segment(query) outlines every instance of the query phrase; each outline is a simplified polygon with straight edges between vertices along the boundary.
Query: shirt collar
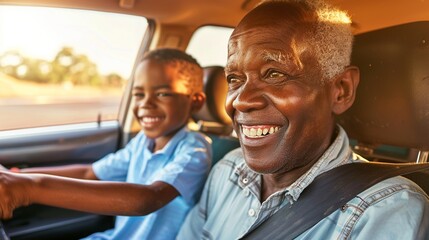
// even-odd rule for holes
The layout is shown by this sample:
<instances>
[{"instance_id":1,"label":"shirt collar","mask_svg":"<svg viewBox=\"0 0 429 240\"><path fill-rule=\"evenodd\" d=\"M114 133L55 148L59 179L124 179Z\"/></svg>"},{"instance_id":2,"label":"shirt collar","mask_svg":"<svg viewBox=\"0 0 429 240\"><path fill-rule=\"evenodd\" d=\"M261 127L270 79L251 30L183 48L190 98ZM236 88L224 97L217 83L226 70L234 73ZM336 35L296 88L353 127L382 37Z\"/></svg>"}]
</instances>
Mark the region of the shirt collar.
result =
<instances>
[{"instance_id":1,"label":"shirt collar","mask_svg":"<svg viewBox=\"0 0 429 240\"><path fill-rule=\"evenodd\" d=\"M168 141L168 142L163 148L159 150L152 154L157 154L169 156L172 156L178 144L182 139L186 137L187 132L189 132L189 130L186 126L182 128ZM147 147L149 147L153 144L154 140L152 139L148 139L148 143Z\"/></svg>"},{"instance_id":2,"label":"shirt collar","mask_svg":"<svg viewBox=\"0 0 429 240\"><path fill-rule=\"evenodd\" d=\"M284 194L293 201L297 201L297 200L304 189L320 174L340 165L346 164L352 155L347 135L343 128L337 124L338 133L336 138L334 141L315 164L304 174L288 187L275 193L275 195L280 194ZM250 169L244 161L238 165L233 173L234 174L238 175L238 185L242 188L249 187L251 191L255 194L259 195L261 182L261 175Z\"/></svg>"}]
</instances>

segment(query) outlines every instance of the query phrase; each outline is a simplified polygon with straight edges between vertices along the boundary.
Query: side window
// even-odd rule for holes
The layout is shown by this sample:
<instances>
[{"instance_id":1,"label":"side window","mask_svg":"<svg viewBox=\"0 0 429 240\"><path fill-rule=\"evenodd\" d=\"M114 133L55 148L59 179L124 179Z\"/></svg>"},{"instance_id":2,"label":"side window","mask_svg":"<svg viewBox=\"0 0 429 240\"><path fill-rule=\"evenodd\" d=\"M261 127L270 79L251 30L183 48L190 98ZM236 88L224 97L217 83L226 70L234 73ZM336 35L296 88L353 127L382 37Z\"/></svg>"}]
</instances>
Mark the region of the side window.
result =
<instances>
[{"instance_id":1,"label":"side window","mask_svg":"<svg viewBox=\"0 0 429 240\"><path fill-rule=\"evenodd\" d=\"M227 55L227 47L229 38L234 28L221 27L217 26L205 26L198 29L194 34L187 48L187 52L196 58L203 67L215 65L224 66L226 65Z\"/></svg>"},{"instance_id":2,"label":"side window","mask_svg":"<svg viewBox=\"0 0 429 240\"><path fill-rule=\"evenodd\" d=\"M14 129L86 122L93 122L99 120L117 120L122 93L127 80L131 73L144 34L148 26L146 18L136 16L80 10L38 7L10 6L0 6L0 131Z\"/></svg>"}]
</instances>

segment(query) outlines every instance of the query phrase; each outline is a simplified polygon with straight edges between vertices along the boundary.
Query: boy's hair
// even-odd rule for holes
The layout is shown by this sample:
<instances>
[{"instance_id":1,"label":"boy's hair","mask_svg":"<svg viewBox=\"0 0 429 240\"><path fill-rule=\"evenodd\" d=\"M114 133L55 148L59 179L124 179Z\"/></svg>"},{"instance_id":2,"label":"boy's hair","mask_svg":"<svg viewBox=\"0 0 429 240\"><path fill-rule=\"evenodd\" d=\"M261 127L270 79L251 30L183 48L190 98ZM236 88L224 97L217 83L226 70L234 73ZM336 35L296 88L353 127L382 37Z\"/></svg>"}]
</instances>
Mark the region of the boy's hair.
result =
<instances>
[{"instance_id":1,"label":"boy's hair","mask_svg":"<svg viewBox=\"0 0 429 240\"><path fill-rule=\"evenodd\" d=\"M203 72L202 68L195 58L188 54L180 50L171 48L161 48L148 52L143 56L142 61L149 60L154 60L159 62L163 64L170 64L174 66L183 80L187 80L188 86L190 93L194 92L203 91Z\"/></svg>"}]
</instances>

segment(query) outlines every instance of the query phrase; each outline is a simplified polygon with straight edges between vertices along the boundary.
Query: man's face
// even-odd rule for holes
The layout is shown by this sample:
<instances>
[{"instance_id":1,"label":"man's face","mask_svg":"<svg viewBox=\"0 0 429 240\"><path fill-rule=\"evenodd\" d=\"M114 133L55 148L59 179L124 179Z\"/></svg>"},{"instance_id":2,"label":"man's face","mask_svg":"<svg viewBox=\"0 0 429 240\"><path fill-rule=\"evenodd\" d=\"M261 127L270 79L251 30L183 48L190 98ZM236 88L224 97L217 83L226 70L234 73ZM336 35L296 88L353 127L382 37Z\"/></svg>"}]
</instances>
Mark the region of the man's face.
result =
<instances>
[{"instance_id":1,"label":"man's face","mask_svg":"<svg viewBox=\"0 0 429 240\"><path fill-rule=\"evenodd\" d=\"M190 91L187 85L187 80L182 79L182 76L173 64L165 64L150 60L144 60L138 67L136 71L135 82L133 88L133 93L135 104L133 111L143 130L146 136L153 139L158 138L163 138L168 141L178 130L186 124L190 115L191 107L191 102Z\"/></svg>"},{"instance_id":2,"label":"man's face","mask_svg":"<svg viewBox=\"0 0 429 240\"><path fill-rule=\"evenodd\" d=\"M284 9L277 11L269 9L255 11L246 17L238 26L231 37L229 44L229 52L226 73L229 84L229 89L226 104L226 109L234 123L234 128L238 135L247 164L254 170L261 173L282 173L314 163L330 144L334 125L334 117L332 113L331 104L330 84L320 85L321 73L317 62L312 52L312 47L305 43L302 30L298 28L295 20L287 20L288 15Z\"/></svg>"}]
</instances>

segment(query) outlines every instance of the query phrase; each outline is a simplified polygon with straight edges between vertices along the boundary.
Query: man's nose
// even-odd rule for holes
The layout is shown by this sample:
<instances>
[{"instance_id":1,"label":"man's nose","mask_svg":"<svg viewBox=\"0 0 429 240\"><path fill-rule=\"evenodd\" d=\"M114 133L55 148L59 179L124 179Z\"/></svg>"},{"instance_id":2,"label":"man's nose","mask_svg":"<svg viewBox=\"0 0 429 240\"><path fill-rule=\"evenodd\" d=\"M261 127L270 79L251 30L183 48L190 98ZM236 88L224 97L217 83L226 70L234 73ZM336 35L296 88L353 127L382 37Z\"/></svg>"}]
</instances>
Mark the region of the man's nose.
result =
<instances>
[{"instance_id":1,"label":"man's nose","mask_svg":"<svg viewBox=\"0 0 429 240\"><path fill-rule=\"evenodd\" d=\"M242 112L246 112L261 109L265 107L267 103L263 93L263 85L254 81L249 80L238 90L238 93L232 104L233 108L237 110Z\"/></svg>"}]
</instances>

